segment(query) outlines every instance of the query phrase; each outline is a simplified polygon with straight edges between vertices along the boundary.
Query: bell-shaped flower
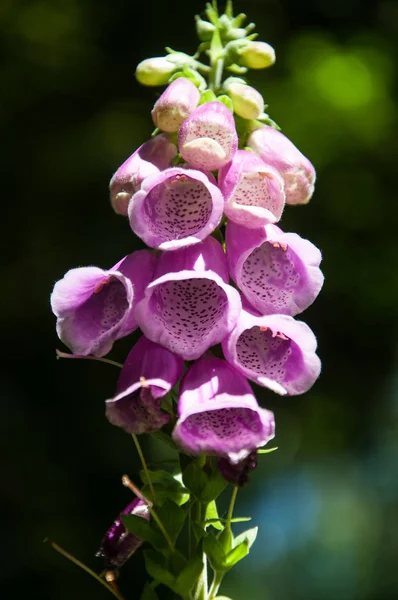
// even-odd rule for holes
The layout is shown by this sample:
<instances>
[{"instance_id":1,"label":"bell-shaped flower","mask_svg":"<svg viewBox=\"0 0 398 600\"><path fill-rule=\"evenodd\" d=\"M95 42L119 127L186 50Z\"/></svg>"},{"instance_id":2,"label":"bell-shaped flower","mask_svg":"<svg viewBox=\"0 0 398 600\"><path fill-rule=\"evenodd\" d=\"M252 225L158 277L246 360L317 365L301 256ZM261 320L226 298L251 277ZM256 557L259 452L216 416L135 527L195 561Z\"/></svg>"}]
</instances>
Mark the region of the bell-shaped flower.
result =
<instances>
[{"instance_id":1,"label":"bell-shaped flower","mask_svg":"<svg viewBox=\"0 0 398 600\"><path fill-rule=\"evenodd\" d=\"M270 225L257 229L248 229L229 221L226 231L226 250L230 273L246 300L261 314L271 314L275 313L295 315L305 310L316 298L323 284L324 278L320 269L321 255L319 249L310 242L296 234L282 232L278 226Z\"/></svg>"},{"instance_id":2,"label":"bell-shaped flower","mask_svg":"<svg viewBox=\"0 0 398 600\"><path fill-rule=\"evenodd\" d=\"M238 146L238 138L232 113L223 103L216 101L201 104L184 122L179 132L178 142L180 154L192 167L211 171L218 169L228 163L234 155Z\"/></svg>"},{"instance_id":3,"label":"bell-shaped flower","mask_svg":"<svg viewBox=\"0 0 398 600\"><path fill-rule=\"evenodd\" d=\"M188 79L184 77L179 77L170 84L156 102L152 111L152 118L155 126L162 130L170 133L178 131L184 121L193 111L197 107L200 97L200 93L197 87Z\"/></svg>"},{"instance_id":4,"label":"bell-shaped flower","mask_svg":"<svg viewBox=\"0 0 398 600\"><path fill-rule=\"evenodd\" d=\"M74 354L103 356L111 350L114 341L129 334L138 327L133 314L134 307L142 299L146 287L152 278L157 257L149 250L140 250L127 256L109 270L104 270L94 266L77 268L69 270L62 279L55 284L51 297L52 312L57 316L57 333L61 340L71 349Z\"/></svg>"},{"instance_id":5,"label":"bell-shaped flower","mask_svg":"<svg viewBox=\"0 0 398 600\"><path fill-rule=\"evenodd\" d=\"M166 134L160 134L149 140L139 147L119 168L113 176L110 182L110 194L112 206L116 213L126 216L129 202L132 196L139 190L144 179L150 175L157 173L169 167L173 159L177 153L177 149Z\"/></svg>"},{"instance_id":6,"label":"bell-shaped flower","mask_svg":"<svg viewBox=\"0 0 398 600\"><path fill-rule=\"evenodd\" d=\"M296 395L306 392L314 383L320 374L321 364L316 352L317 342L312 330L303 322L294 320L291 316L277 314L273 315L258 316L243 309L236 326L222 343L224 355L228 362L243 375L259 385L266 387L281 395Z\"/></svg>"},{"instance_id":7,"label":"bell-shaped flower","mask_svg":"<svg viewBox=\"0 0 398 600\"><path fill-rule=\"evenodd\" d=\"M218 459L217 466L219 471L225 480L233 484L233 485L241 487L247 484L249 480L249 473L253 471L257 466L257 451L255 450L245 458L237 463L231 463L228 459L223 457Z\"/></svg>"},{"instance_id":8,"label":"bell-shaped flower","mask_svg":"<svg viewBox=\"0 0 398 600\"><path fill-rule=\"evenodd\" d=\"M226 362L210 355L206 355L193 364L188 370L181 381L178 408L178 420L173 433L173 439L184 452L191 455L212 455L228 458L230 462L237 463L245 458L257 448L265 444L274 437L274 413L259 407L251 388L245 377L242 376Z\"/></svg>"},{"instance_id":9,"label":"bell-shaped flower","mask_svg":"<svg viewBox=\"0 0 398 600\"><path fill-rule=\"evenodd\" d=\"M122 428L127 432L137 434L148 433L158 430L169 421L169 415L161 409L162 398L170 391L182 375L184 363L182 359L163 347L156 344L142 336L129 353L123 366L117 385L115 397L106 401L106 416L111 423Z\"/></svg>"},{"instance_id":10,"label":"bell-shaped flower","mask_svg":"<svg viewBox=\"0 0 398 600\"><path fill-rule=\"evenodd\" d=\"M218 179L219 186L224 196L225 202L224 210L229 219L234 222L249 228L257 228L267 224L277 222L281 217L285 203L284 183L277 171L265 163L253 152L238 150L230 163L220 169Z\"/></svg>"},{"instance_id":11,"label":"bell-shaped flower","mask_svg":"<svg viewBox=\"0 0 398 600\"><path fill-rule=\"evenodd\" d=\"M308 203L314 191L314 187L316 176L315 169L311 163L284 134L269 126L265 126L252 132L248 140L248 145L261 157L263 161L276 169L284 179L285 185L286 203L292 205Z\"/></svg>"},{"instance_id":12,"label":"bell-shaped flower","mask_svg":"<svg viewBox=\"0 0 398 600\"><path fill-rule=\"evenodd\" d=\"M228 284L228 270L225 255L221 246L213 237L209 236L206 240L195 245L170 252L165 252L160 256L153 280L147 287L144 299L136 306L135 317L145 336L187 360L197 359L210 347L219 343L234 326L241 311L241 301L238 291Z\"/></svg>"},{"instance_id":13,"label":"bell-shaped flower","mask_svg":"<svg viewBox=\"0 0 398 600\"><path fill-rule=\"evenodd\" d=\"M96 556L104 559L104 565L105 569L112 569L122 567L130 557L142 544L143 540L131 533L127 531L121 519L121 515L134 515L149 520L150 516L148 505L138 498L134 498L119 515L106 533L101 542L100 548Z\"/></svg>"},{"instance_id":14,"label":"bell-shaped flower","mask_svg":"<svg viewBox=\"0 0 398 600\"><path fill-rule=\"evenodd\" d=\"M198 170L177 167L168 169L146 179L143 183L140 190L134 196L129 206L129 217L132 230L149 246L163 250L171 250L185 246L198 243L212 233L218 225L222 217L224 202L223 197L213 178Z\"/></svg>"}]
</instances>

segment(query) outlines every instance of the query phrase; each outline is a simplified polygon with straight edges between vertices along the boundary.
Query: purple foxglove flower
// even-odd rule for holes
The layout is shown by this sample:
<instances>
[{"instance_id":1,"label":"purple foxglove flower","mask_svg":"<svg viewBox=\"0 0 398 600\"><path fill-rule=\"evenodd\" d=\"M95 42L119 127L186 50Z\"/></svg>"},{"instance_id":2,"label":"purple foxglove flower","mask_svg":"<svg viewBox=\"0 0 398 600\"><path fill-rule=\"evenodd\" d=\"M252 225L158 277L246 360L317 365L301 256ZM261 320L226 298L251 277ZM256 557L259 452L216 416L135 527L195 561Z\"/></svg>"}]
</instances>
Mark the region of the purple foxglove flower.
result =
<instances>
[{"instance_id":1,"label":"purple foxglove flower","mask_svg":"<svg viewBox=\"0 0 398 600\"><path fill-rule=\"evenodd\" d=\"M117 214L126 216L129 202L134 193L139 190L144 179L150 175L157 173L169 167L173 159L177 153L177 149L166 134L160 134L149 140L139 147L119 168L113 176L110 182L111 205Z\"/></svg>"},{"instance_id":2,"label":"purple foxglove flower","mask_svg":"<svg viewBox=\"0 0 398 600\"><path fill-rule=\"evenodd\" d=\"M255 450L248 455L247 457L236 464L232 463L227 458L220 458L217 463L217 466L224 479L234 485L241 487L247 484L249 480L249 473L257 467L257 451Z\"/></svg>"},{"instance_id":3,"label":"purple foxglove flower","mask_svg":"<svg viewBox=\"0 0 398 600\"><path fill-rule=\"evenodd\" d=\"M288 138L279 131L269 126L266 126L254 131L249 137L248 144L262 159L266 163L270 165L276 169L284 179L285 185L286 203L292 205L308 203L314 191L314 187L316 176L315 169L311 163L296 147Z\"/></svg>"},{"instance_id":4,"label":"purple foxglove flower","mask_svg":"<svg viewBox=\"0 0 398 600\"><path fill-rule=\"evenodd\" d=\"M175 251L164 253L160 256L153 280L147 288L144 299L136 306L135 317L145 336L187 360L197 359L211 346L219 343L234 326L241 310L241 303L238 291L228 284L228 271L225 255L221 246L214 238L209 237L201 243Z\"/></svg>"},{"instance_id":5,"label":"purple foxglove flower","mask_svg":"<svg viewBox=\"0 0 398 600\"><path fill-rule=\"evenodd\" d=\"M179 77L170 84L156 102L152 111L152 116L155 126L164 131L172 133L178 131L184 121L193 111L197 107L200 97L200 93L196 86L189 80L183 77Z\"/></svg>"},{"instance_id":6,"label":"purple foxglove flower","mask_svg":"<svg viewBox=\"0 0 398 600\"><path fill-rule=\"evenodd\" d=\"M132 349L125 362L119 378L115 397L106 401L106 416L111 423L122 428L127 432L136 434L147 433L158 430L169 421L169 415L160 409L161 400L171 389L182 375L184 361L165 348L154 343L142 336Z\"/></svg>"},{"instance_id":7,"label":"purple foxglove flower","mask_svg":"<svg viewBox=\"0 0 398 600\"><path fill-rule=\"evenodd\" d=\"M179 150L182 156L192 167L207 170L216 170L228 163L234 155L238 146L238 140L233 115L223 103L216 101L212 101L199 106L186 120L181 127L178 140Z\"/></svg>"},{"instance_id":8,"label":"purple foxglove flower","mask_svg":"<svg viewBox=\"0 0 398 600\"><path fill-rule=\"evenodd\" d=\"M178 408L179 417L173 433L173 439L187 454L198 455L213 455L226 458L235 464L244 459L257 448L265 444L274 437L274 416L272 412L259 407L247 380L223 360L207 355L193 364L188 370L181 381Z\"/></svg>"},{"instance_id":9,"label":"purple foxglove flower","mask_svg":"<svg viewBox=\"0 0 398 600\"><path fill-rule=\"evenodd\" d=\"M248 229L229 221L226 231L226 251L231 276L248 302L261 314L271 314L275 313L295 315L305 310L316 298L323 284L324 278L319 266L321 259L321 253L312 243L296 234L282 232L278 227L270 225L257 229Z\"/></svg>"},{"instance_id":10,"label":"purple foxglove flower","mask_svg":"<svg viewBox=\"0 0 398 600\"><path fill-rule=\"evenodd\" d=\"M132 312L135 306L142 298L146 287L152 278L157 258L148 250L140 250L127 256L109 270L104 270L94 266L77 268L69 270L62 279L55 284L51 299L52 310L57 317L57 332L59 337L75 354L103 356L109 352L116 340L129 334L138 327Z\"/></svg>"},{"instance_id":11,"label":"purple foxglove flower","mask_svg":"<svg viewBox=\"0 0 398 600\"><path fill-rule=\"evenodd\" d=\"M140 191L135 194L129 206L129 216L131 228L147 245L162 250L171 250L185 246L198 243L212 233L218 225L222 217L224 202L222 195L219 189L206 174L197 170L175 167L147 178L143 183Z\"/></svg>"},{"instance_id":12,"label":"purple foxglove flower","mask_svg":"<svg viewBox=\"0 0 398 600\"><path fill-rule=\"evenodd\" d=\"M277 171L265 163L254 153L242 150L238 150L230 163L220 169L218 182L225 199L224 211L230 220L234 222L249 228L257 228L267 224L277 222L281 217L285 203L284 183Z\"/></svg>"},{"instance_id":13,"label":"purple foxglove flower","mask_svg":"<svg viewBox=\"0 0 398 600\"><path fill-rule=\"evenodd\" d=\"M140 498L136 498L129 503L125 509L121 512L105 535L101 542L100 548L96 555L97 557L104 558L105 569L111 569L116 567L122 567L134 552L142 545L144 541L127 531L121 520L121 515L128 515L132 514L143 518L149 521L150 515L148 507Z\"/></svg>"},{"instance_id":14,"label":"purple foxglove flower","mask_svg":"<svg viewBox=\"0 0 398 600\"><path fill-rule=\"evenodd\" d=\"M305 323L295 320L290 316L280 314L261 316L242 310L237 324L233 331L223 340L222 345L225 358L232 365L243 375L260 385L268 388L281 395L296 395L306 392L313 384L320 374L321 364L319 359L315 352L317 345L316 339L312 331Z\"/></svg>"}]
</instances>

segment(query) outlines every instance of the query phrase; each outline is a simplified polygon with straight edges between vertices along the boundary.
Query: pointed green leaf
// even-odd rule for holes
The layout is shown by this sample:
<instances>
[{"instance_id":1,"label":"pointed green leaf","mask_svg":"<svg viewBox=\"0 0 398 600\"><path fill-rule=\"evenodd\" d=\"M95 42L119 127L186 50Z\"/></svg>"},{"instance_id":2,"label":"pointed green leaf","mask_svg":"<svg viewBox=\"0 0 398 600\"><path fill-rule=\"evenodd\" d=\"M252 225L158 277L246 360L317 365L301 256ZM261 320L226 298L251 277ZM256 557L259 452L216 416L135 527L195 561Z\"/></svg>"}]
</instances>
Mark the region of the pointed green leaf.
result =
<instances>
[{"instance_id":1,"label":"pointed green leaf","mask_svg":"<svg viewBox=\"0 0 398 600\"><path fill-rule=\"evenodd\" d=\"M216 504L214 500L208 504L206 508L205 521L205 529L208 525L212 525L216 529L220 531L224 528L218 516L218 512Z\"/></svg>"},{"instance_id":2,"label":"pointed green leaf","mask_svg":"<svg viewBox=\"0 0 398 600\"><path fill-rule=\"evenodd\" d=\"M271 453L277 450L279 448L277 447L271 447L273 448L265 449L258 449L257 452L259 454L266 454Z\"/></svg>"},{"instance_id":3,"label":"pointed green leaf","mask_svg":"<svg viewBox=\"0 0 398 600\"><path fill-rule=\"evenodd\" d=\"M203 549L208 558L213 569L217 571L224 570L224 566L226 558L226 555L222 546L218 540L211 531L203 540Z\"/></svg>"},{"instance_id":4,"label":"pointed green leaf","mask_svg":"<svg viewBox=\"0 0 398 600\"><path fill-rule=\"evenodd\" d=\"M197 582L202 571L204 566L203 561L203 555L202 550L191 557L191 558L185 567L181 572L177 578L176 583L176 589L179 594L184 597L188 596L190 592L193 587Z\"/></svg>"},{"instance_id":5,"label":"pointed green leaf","mask_svg":"<svg viewBox=\"0 0 398 600\"><path fill-rule=\"evenodd\" d=\"M231 20L233 17L233 5L232 0L227 0L225 11L226 16L230 18Z\"/></svg>"},{"instance_id":6,"label":"pointed green leaf","mask_svg":"<svg viewBox=\"0 0 398 600\"><path fill-rule=\"evenodd\" d=\"M231 98L229 96L225 95L221 95L217 97L217 101L222 102L233 114L234 110L233 103Z\"/></svg>"},{"instance_id":7,"label":"pointed green leaf","mask_svg":"<svg viewBox=\"0 0 398 600\"><path fill-rule=\"evenodd\" d=\"M224 564L226 569L230 569L241 560L249 553L249 543L247 539L241 543L230 551L227 556Z\"/></svg>"},{"instance_id":8,"label":"pointed green leaf","mask_svg":"<svg viewBox=\"0 0 398 600\"><path fill-rule=\"evenodd\" d=\"M200 98L199 105L203 104L207 102L215 101L216 100L216 96L214 92L211 90L207 90L202 93Z\"/></svg>"},{"instance_id":9,"label":"pointed green leaf","mask_svg":"<svg viewBox=\"0 0 398 600\"><path fill-rule=\"evenodd\" d=\"M234 545L235 547L242 543L243 541L247 540L249 549L250 549L256 539L258 531L258 527L254 527L254 528L249 529L237 536L234 541Z\"/></svg>"},{"instance_id":10,"label":"pointed green leaf","mask_svg":"<svg viewBox=\"0 0 398 600\"><path fill-rule=\"evenodd\" d=\"M144 554L146 570L151 577L160 583L161 583L174 590L175 582L175 578L169 571L166 558L160 553L153 550L146 550Z\"/></svg>"},{"instance_id":11,"label":"pointed green leaf","mask_svg":"<svg viewBox=\"0 0 398 600\"><path fill-rule=\"evenodd\" d=\"M207 481L202 493L202 500L204 503L208 503L216 499L226 487L227 483L220 473L216 467L208 477Z\"/></svg>"},{"instance_id":12,"label":"pointed green leaf","mask_svg":"<svg viewBox=\"0 0 398 600\"><path fill-rule=\"evenodd\" d=\"M220 530L223 529L222 524L227 522L227 519L221 518L214 518L212 519L206 519L205 523L206 527L207 525L211 525L216 526L214 525L217 521L217 523L221 524ZM253 519L250 517L237 517L231 519L231 523L235 523L246 522L250 521Z\"/></svg>"},{"instance_id":13,"label":"pointed green leaf","mask_svg":"<svg viewBox=\"0 0 398 600\"><path fill-rule=\"evenodd\" d=\"M127 530L139 538L152 544L156 549L163 549L165 546L165 541L161 533L154 529L152 523L141 517L134 515L122 515L121 519Z\"/></svg>"},{"instance_id":14,"label":"pointed green leaf","mask_svg":"<svg viewBox=\"0 0 398 600\"><path fill-rule=\"evenodd\" d=\"M241 26L246 19L248 17L243 13L238 14L233 20L231 24L231 27L236 28L242 27Z\"/></svg>"},{"instance_id":15,"label":"pointed green leaf","mask_svg":"<svg viewBox=\"0 0 398 600\"><path fill-rule=\"evenodd\" d=\"M156 511L159 518L163 524L167 531L173 543L174 544L184 524L185 519L187 514L185 510L170 500L168 498L161 507Z\"/></svg>"},{"instance_id":16,"label":"pointed green leaf","mask_svg":"<svg viewBox=\"0 0 398 600\"><path fill-rule=\"evenodd\" d=\"M153 587L149 584L147 583L144 588L143 593L141 596L140 600L158 600L158 596L156 592Z\"/></svg>"},{"instance_id":17,"label":"pointed green leaf","mask_svg":"<svg viewBox=\"0 0 398 600\"><path fill-rule=\"evenodd\" d=\"M210 53L212 61L216 61L224 55L224 50L223 45L221 39L220 33L218 29L216 29L213 34L210 45Z\"/></svg>"},{"instance_id":18,"label":"pointed green leaf","mask_svg":"<svg viewBox=\"0 0 398 600\"><path fill-rule=\"evenodd\" d=\"M225 555L227 555L234 547L234 537L230 527L228 526L224 528L224 529L217 537L218 542L220 543L223 548Z\"/></svg>"},{"instance_id":19,"label":"pointed green leaf","mask_svg":"<svg viewBox=\"0 0 398 600\"><path fill-rule=\"evenodd\" d=\"M217 11L211 3L207 3L206 6L205 12L207 17L212 24L216 26L218 25L218 13Z\"/></svg>"},{"instance_id":20,"label":"pointed green leaf","mask_svg":"<svg viewBox=\"0 0 398 600\"><path fill-rule=\"evenodd\" d=\"M198 464L196 460L194 460L184 469L183 474L183 482L187 489L197 498L201 498L202 493L207 483L208 479L207 475L205 474L203 470Z\"/></svg>"}]
</instances>

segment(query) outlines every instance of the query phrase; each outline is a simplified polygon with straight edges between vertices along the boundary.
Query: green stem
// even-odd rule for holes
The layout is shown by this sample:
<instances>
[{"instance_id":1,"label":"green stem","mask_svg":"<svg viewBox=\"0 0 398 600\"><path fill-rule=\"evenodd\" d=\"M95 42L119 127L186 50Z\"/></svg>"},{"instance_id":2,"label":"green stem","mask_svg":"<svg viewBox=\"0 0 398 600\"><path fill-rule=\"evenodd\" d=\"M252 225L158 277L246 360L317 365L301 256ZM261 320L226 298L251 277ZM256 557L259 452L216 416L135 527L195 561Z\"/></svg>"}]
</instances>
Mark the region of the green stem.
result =
<instances>
[{"instance_id":1,"label":"green stem","mask_svg":"<svg viewBox=\"0 0 398 600\"><path fill-rule=\"evenodd\" d=\"M58 359L62 358L73 359L83 359L94 360L96 361L105 363L110 364L119 368L123 368L123 364L117 362L110 359L103 358L92 356L80 355L76 355L68 353L65 353L57 349L56 352L56 358Z\"/></svg>"},{"instance_id":2,"label":"green stem","mask_svg":"<svg viewBox=\"0 0 398 600\"><path fill-rule=\"evenodd\" d=\"M69 560L92 576L95 579L102 585L119 600L124 600L118 590L111 586L95 572L83 563L54 542L47 538L45 538L43 542L48 543L52 546L52 548Z\"/></svg>"},{"instance_id":3,"label":"green stem","mask_svg":"<svg viewBox=\"0 0 398 600\"><path fill-rule=\"evenodd\" d=\"M224 66L224 62L223 58L219 58L211 65L211 70L209 74L209 88L216 93L218 92L221 86L223 70Z\"/></svg>"},{"instance_id":4,"label":"green stem","mask_svg":"<svg viewBox=\"0 0 398 600\"><path fill-rule=\"evenodd\" d=\"M154 519L163 535L165 538L171 552L173 553L175 549L170 537L169 536L162 522L158 516L156 512L152 507L148 505L148 507L151 517Z\"/></svg>"},{"instance_id":5,"label":"green stem","mask_svg":"<svg viewBox=\"0 0 398 600\"><path fill-rule=\"evenodd\" d=\"M152 481L150 477L149 471L147 465L141 446L137 437L136 434L132 434L132 437L136 447L139 456L141 461L141 463L147 478L149 487L152 495L152 501L155 505L156 499L155 492Z\"/></svg>"},{"instance_id":6,"label":"green stem","mask_svg":"<svg viewBox=\"0 0 398 600\"><path fill-rule=\"evenodd\" d=\"M222 582L223 576L224 574L219 572L215 572L214 575L213 581L211 586L208 598L208 600L213 600L215 597L219 589Z\"/></svg>"},{"instance_id":7,"label":"green stem","mask_svg":"<svg viewBox=\"0 0 398 600\"><path fill-rule=\"evenodd\" d=\"M230 528L231 528L231 520L233 516L233 512L237 495L239 488L238 486L235 486L233 490L227 516L227 522L226 526Z\"/></svg>"}]
</instances>

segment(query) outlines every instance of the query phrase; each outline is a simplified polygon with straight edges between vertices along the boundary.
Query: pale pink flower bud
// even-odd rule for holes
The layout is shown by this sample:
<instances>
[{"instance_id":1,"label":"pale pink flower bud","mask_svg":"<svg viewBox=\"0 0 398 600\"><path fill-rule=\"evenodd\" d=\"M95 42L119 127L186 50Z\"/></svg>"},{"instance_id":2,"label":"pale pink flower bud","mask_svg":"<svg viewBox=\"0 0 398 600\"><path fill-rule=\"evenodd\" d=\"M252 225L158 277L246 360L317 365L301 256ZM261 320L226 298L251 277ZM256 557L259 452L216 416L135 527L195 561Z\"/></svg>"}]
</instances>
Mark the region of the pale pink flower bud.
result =
<instances>
[{"instance_id":1,"label":"pale pink flower bud","mask_svg":"<svg viewBox=\"0 0 398 600\"><path fill-rule=\"evenodd\" d=\"M160 134L149 140L139 147L119 168L113 176L110 182L110 186L111 204L116 213L121 215L126 216L129 202L132 196L139 190L144 179L149 176L157 173L169 167L173 159L177 153L177 149L166 134Z\"/></svg>"},{"instance_id":2,"label":"pale pink flower bud","mask_svg":"<svg viewBox=\"0 0 398 600\"><path fill-rule=\"evenodd\" d=\"M284 134L269 126L266 126L254 131L250 136L248 142L248 146L254 150L266 164L270 165L278 171L284 180L285 184L286 203L291 205L304 204L308 203L314 191L314 187L316 176L315 169L311 163Z\"/></svg>"},{"instance_id":3,"label":"pale pink flower bud","mask_svg":"<svg viewBox=\"0 0 398 600\"><path fill-rule=\"evenodd\" d=\"M245 119L252 120L256 120L264 111L264 101L260 93L254 88L239 81L234 81L232 77L230 82L227 80L224 85L226 92L233 101L234 111L237 115Z\"/></svg>"},{"instance_id":4,"label":"pale pink flower bud","mask_svg":"<svg viewBox=\"0 0 398 600\"><path fill-rule=\"evenodd\" d=\"M146 59L138 64L135 74L137 81L143 85L150 86L158 86L167 84L168 81L171 76L176 70L177 66L163 57L153 57L155 58Z\"/></svg>"},{"instance_id":5,"label":"pale pink flower bud","mask_svg":"<svg viewBox=\"0 0 398 600\"><path fill-rule=\"evenodd\" d=\"M179 77L169 85L160 97L155 104L151 114L155 126L162 130L170 133L178 131L184 121L194 110L198 104L200 97L200 93L196 86L185 77Z\"/></svg>"}]
</instances>

